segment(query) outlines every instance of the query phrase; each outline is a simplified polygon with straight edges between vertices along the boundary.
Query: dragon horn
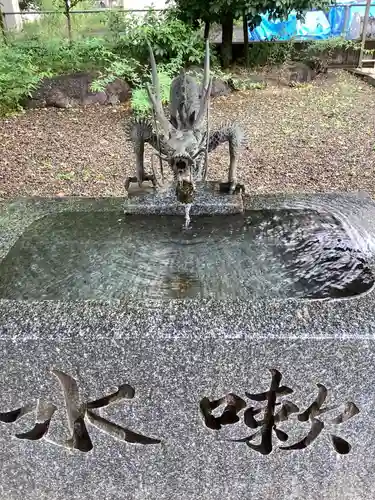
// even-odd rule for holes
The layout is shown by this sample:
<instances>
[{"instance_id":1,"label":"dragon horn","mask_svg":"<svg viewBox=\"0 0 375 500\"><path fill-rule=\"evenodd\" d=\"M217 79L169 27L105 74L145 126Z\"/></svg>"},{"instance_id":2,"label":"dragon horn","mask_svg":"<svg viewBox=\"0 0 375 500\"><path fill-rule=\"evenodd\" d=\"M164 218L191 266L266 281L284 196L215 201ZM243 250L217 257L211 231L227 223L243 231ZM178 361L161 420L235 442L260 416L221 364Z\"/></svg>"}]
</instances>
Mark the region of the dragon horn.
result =
<instances>
[{"instance_id":1,"label":"dragon horn","mask_svg":"<svg viewBox=\"0 0 375 500\"><path fill-rule=\"evenodd\" d=\"M205 46L204 73L202 95L200 103L200 108L196 119L194 123L194 127L198 127L208 107L212 84L212 78L210 78L210 63L209 42L207 38Z\"/></svg>"},{"instance_id":2,"label":"dragon horn","mask_svg":"<svg viewBox=\"0 0 375 500\"><path fill-rule=\"evenodd\" d=\"M194 127L198 128L208 108L210 97L212 85L212 76L209 81L208 88L207 88L202 96L200 104L200 108L196 119L194 123Z\"/></svg>"},{"instance_id":3,"label":"dragon horn","mask_svg":"<svg viewBox=\"0 0 375 500\"><path fill-rule=\"evenodd\" d=\"M155 59L151 46L149 42L147 42L148 48L149 48L151 68L152 72L152 82L155 93L154 95L149 85L146 86L149 98L155 112L156 117L166 135L168 135L170 128L170 124L165 116L162 105L160 88L160 84L157 71Z\"/></svg>"}]
</instances>

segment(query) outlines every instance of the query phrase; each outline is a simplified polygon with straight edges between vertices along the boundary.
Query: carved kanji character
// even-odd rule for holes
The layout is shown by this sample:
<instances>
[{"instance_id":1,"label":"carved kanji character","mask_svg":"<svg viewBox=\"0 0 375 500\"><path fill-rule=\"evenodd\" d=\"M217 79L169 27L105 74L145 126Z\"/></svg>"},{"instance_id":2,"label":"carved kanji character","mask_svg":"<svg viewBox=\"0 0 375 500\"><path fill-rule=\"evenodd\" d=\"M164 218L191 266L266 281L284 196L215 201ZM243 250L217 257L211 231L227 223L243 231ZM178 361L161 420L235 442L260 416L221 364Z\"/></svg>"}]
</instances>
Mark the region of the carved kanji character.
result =
<instances>
[{"instance_id":1,"label":"carved kanji character","mask_svg":"<svg viewBox=\"0 0 375 500\"><path fill-rule=\"evenodd\" d=\"M94 448L86 425L86 421L115 438L126 442L142 444L159 444L160 440L141 435L112 422L96 414L93 410L105 407L121 400L134 398L135 392L134 388L128 384L121 385L116 392L94 401L81 403L77 383L72 377L59 370L52 370L52 374L57 378L63 390L70 436L61 446L71 449L76 449L82 452L88 452ZM27 404L15 410L0 413L0 421L7 423L13 423L32 411L36 411L36 422L32 430L23 433L15 434L18 439L38 440L44 438L55 445L59 443L46 438L52 418L57 408L54 404L38 400L37 404Z\"/></svg>"},{"instance_id":2,"label":"carved kanji character","mask_svg":"<svg viewBox=\"0 0 375 500\"><path fill-rule=\"evenodd\" d=\"M311 421L311 428L307 435L300 441L290 446L281 446L280 449L287 450L300 450L308 447L320 434L323 430L325 425L323 421L317 417L324 413L330 411L333 407L322 407L327 397L327 388L321 384L317 384L318 390L318 394L316 398L310 406L305 411L298 415L298 420L302 422ZM344 411L328 422L338 425L350 419L360 412L358 408L353 402L346 402ZM331 440L335 450L340 454L346 454L350 452L351 446L346 440L334 434L330 434Z\"/></svg>"}]
</instances>

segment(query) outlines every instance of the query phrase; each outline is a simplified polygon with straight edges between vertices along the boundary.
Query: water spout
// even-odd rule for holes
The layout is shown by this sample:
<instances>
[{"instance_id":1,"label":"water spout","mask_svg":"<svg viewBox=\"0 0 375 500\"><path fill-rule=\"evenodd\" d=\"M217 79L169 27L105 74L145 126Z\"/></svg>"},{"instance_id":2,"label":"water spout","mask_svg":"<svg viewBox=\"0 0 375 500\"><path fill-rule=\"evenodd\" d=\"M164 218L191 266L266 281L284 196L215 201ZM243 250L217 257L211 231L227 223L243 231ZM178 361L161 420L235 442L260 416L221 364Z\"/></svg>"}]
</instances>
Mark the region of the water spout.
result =
<instances>
[{"instance_id":1,"label":"water spout","mask_svg":"<svg viewBox=\"0 0 375 500\"><path fill-rule=\"evenodd\" d=\"M184 229L188 229L189 228L191 219L190 218L190 212L192 205L192 203L189 203L185 205L185 218Z\"/></svg>"}]
</instances>

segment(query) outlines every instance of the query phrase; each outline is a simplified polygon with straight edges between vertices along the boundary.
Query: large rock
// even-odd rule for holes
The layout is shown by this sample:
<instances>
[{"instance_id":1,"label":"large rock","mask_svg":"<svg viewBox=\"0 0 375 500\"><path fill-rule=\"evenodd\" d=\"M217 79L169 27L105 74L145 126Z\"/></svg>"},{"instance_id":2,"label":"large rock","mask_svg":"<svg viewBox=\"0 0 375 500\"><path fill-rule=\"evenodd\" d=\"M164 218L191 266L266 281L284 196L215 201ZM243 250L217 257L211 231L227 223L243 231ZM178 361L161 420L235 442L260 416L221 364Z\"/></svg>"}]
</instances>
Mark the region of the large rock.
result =
<instances>
[{"instance_id":1,"label":"large rock","mask_svg":"<svg viewBox=\"0 0 375 500\"><path fill-rule=\"evenodd\" d=\"M211 93L211 97L225 96L231 93L231 88L228 82L216 77L214 77L212 83Z\"/></svg>"},{"instance_id":2,"label":"large rock","mask_svg":"<svg viewBox=\"0 0 375 500\"><path fill-rule=\"evenodd\" d=\"M265 76L266 80L282 85L291 86L295 86L306 83L309 83L314 80L318 72L313 66L301 61L288 61L281 65L272 67L265 72Z\"/></svg>"},{"instance_id":3,"label":"large rock","mask_svg":"<svg viewBox=\"0 0 375 500\"><path fill-rule=\"evenodd\" d=\"M211 97L225 96L230 94L232 90L231 86L230 86L229 82L217 77L213 77L211 92ZM189 68L189 73L196 77L197 81L201 83L203 76L203 69L197 66L193 66Z\"/></svg>"},{"instance_id":4,"label":"large rock","mask_svg":"<svg viewBox=\"0 0 375 500\"><path fill-rule=\"evenodd\" d=\"M296 62L287 66L287 70L289 73L289 83L293 84L310 83L314 79L316 75L316 71L312 68L306 64L301 62Z\"/></svg>"},{"instance_id":5,"label":"large rock","mask_svg":"<svg viewBox=\"0 0 375 500\"><path fill-rule=\"evenodd\" d=\"M289 86L294 86L300 84L309 83L313 81L319 74L323 74L327 73L328 68L327 63L323 60L317 57L312 57L305 61L294 61L284 64L281 69L281 73L284 78Z\"/></svg>"},{"instance_id":6,"label":"large rock","mask_svg":"<svg viewBox=\"0 0 375 500\"><path fill-rule=\"evenodd\" d=\"M126 101L130 96L130 87L125 81L118 78L106 86L103 92L93 92L90 88L91 84L97 76L95 73L77 73L69 75L62 75L44 79L39 87L25 104L29 108L51 107L64 108L93 105L117 104Z\"/></svg>"}]
</instances>

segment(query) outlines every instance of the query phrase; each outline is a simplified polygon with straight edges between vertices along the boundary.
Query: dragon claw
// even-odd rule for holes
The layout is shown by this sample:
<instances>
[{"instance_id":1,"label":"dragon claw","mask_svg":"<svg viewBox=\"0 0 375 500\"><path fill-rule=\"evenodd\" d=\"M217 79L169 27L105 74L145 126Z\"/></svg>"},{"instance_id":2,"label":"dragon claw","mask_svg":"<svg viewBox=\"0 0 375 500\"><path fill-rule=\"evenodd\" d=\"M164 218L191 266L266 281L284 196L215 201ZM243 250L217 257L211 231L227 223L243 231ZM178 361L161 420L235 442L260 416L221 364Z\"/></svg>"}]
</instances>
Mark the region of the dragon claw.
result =
<instances>
[{"instance_id":1,"label":"dragon claw","mask_svg":"<svg viewBox=\"0 0 375 500\"><path fill-rule=\"evenodd\" d=\"M245 188L243 184L241 184L234 182L223 182L219 184L219 189L221 193L224 193L232 195L240 193L242 194L245 192Z\"/></svg>"},{"instance_id":2,"label":"dragon claw","mask_svg":"<svg viewBox=\"0 0 375 500\"><path fill-rule=\"evenodd\" d=\"M156 177L152 174L149 175L145 174L140 180L138 177L134 176L127 177L125 181L125 190L128 191L131 183L137 183L139 187L141 187L143 182L147 181L151 181L154 188L155 187L157 186Z\"/></svg>"}]
</instances>

